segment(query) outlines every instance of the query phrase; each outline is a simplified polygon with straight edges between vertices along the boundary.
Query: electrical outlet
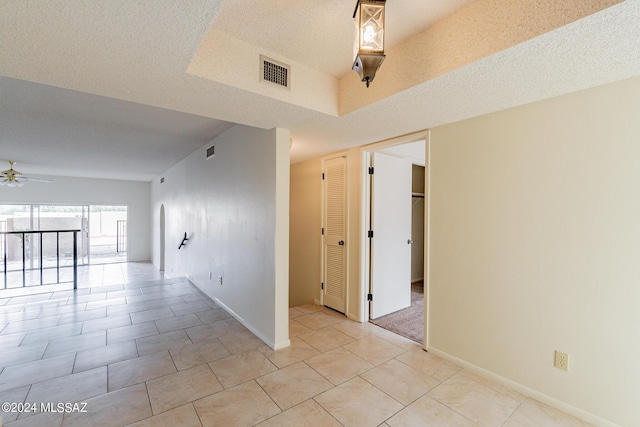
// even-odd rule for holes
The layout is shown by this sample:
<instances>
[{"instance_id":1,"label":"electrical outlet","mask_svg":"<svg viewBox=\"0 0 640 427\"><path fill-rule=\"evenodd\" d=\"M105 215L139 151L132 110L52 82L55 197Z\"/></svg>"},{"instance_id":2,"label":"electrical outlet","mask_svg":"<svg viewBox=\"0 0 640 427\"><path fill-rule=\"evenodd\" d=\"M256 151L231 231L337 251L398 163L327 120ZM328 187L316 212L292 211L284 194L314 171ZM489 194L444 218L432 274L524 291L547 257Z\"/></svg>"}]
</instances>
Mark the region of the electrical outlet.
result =
<instances>
[{"instance_id":1,"label":"electrical outlet","mask_svg":"<svg viewBox=\"0 0 640 427\"><path fill-rule=\"evenodd\" d=\"M222 275L218 275L219 286L220 285L221 287L223 283L223 279Z\"/></svg>"},{"instance_id":2,"label":"electrical outlet","mask_svg":"<svg viewBox=\"0 0 640 427\"><path fill-rule=\"evenodd\" d=\"M556 368L568 371L569 355L566 353L556 350L555 353L555 360L554 365Z\"/></svg>"}]
</instances>

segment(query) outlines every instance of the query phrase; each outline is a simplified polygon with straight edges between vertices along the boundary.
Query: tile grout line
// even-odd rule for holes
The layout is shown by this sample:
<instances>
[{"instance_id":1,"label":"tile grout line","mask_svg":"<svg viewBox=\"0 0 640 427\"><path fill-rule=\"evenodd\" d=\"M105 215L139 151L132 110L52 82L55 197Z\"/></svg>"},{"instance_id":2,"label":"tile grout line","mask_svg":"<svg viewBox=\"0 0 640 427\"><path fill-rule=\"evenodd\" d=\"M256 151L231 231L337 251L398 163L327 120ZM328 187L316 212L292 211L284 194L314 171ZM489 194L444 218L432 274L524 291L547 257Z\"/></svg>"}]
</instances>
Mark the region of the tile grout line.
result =
<instances>
[{"instance_id":1,"label":"tile grout line","mask_svg":"<svg viewBox=\"0 0 640 427\"><path fill-rule=\"evenodd\" d=\"M151 403L151 399L149 393L148 385L146 380L144 383L147 396L147 400L149 404L149 406L151 413L150 417L143 418L143 419L135 421L136 422L141 421L145 419L148 419L154 416L155 415L154 412L153 407Z\"/></svg>"},{"instance_id":2,"label":"tile grout line","mask_svg":"<svg viewBox=\"0 0 640 427\"><path fill-rule=\"evenodd\" d=\"M503 423L503 425L513 418L513 415L517 412L527 399L526 395L525 398L525 399L520 402L519 403L511 413L505 420ZM518 421L514 420L512 421L516 421L516 422Z\"/></svg>"},{"instance_id":3,"label":"tile grout line","mask_svg":"<svg viewBox=\"0 0 640 427\"><path fill-rule=\"evenodd\" d=\"M395 399L383 391L381 390L376 386L372 384L368 381L362 377L363 374L377 367L381 366L385 363L389 362L391 360L397 360L398 357L400 357L405 354L413 350L398 346L392 342L388 341L384 338L378 336L381 339L392 345L393 345L403 350L402 354L395 356L392 358L378 365L375 365L363 372L359 373L359 374L352 377L351 379L347 380L348 381L354 378L358 377L362 380L371 385L376 389L380 391L387 396L395 401L397 401ZM330 412L326 411L326 409L315 400L317 396L323 393L323 392L319 393L318 394L318 395L311 397L305 401L301 402L294 406L292 408L299 405L309 401L310 400L312 400L318 405L322 408L322 410L329 414L334 420L336 418ZM286 412L281 409L269 394L262 387L256 380L254 377L253 381L255 382L259 385L261 389L280 410L279 414L274 415L274 417ZM155 414L153 414L153 409L151 406L150 397L150 391L148 387L148 382L151 380L146 380L148 381L144 381L146 389L148 401L151 408L152 414L150 417L145 418L143 419L148 419L155 416ZM311 356L306 359L301 359L300 361L304 363L307 367L309 367L315 372L323 378L327 379L328 380L326 377L309 365L307 361ZM198 417L200 424L204 424L198 412L195 408L194 401L196 400L192 400L192 401L188 403L195 412ZM354 340L353 342L356 342L370 336L376 336L378 335L373 334L369 334L359 338L356 338L348 334L345 334ZM166 350L168 351L171 358L173 364L176 369L176 372L182 372L177 370L176 360L174 358L170 350ZM109 366L111 365L106 365L107 369L107 394L109 393L108 388L109 390ZM343 344L343 346L337 347L335 349L340 348L344 349L351 354L352 354L360 359L365 360L361 358L361 357L347 349L345 349ZM225 357L230 357L236 355L236 354L230 352L226 346L221 342L220 342L223 348L225 348L230 354ZM78 352L76 352L74 358L74 362L72 366L72 372L74 368L75 370L75 366L77 362ZM439 381L438 385L442 384L442 383L460 372L460 370L455 373L451 375L444 380L443 381ZM136 353L140 358L139 354L138 349L138 343L137 339L136 339L131 340L135 343L136 347ZM396 412L393 416L408 407L410 405L405 405L401 403L399 404L401 404L403 408ZM330 390L334 389L340 385L340 384L336 385L329 381L329 383L331 383L329 390ZM330 328L330 327L334 329L336 324L332 324L318 330ZM108 344L107 336L107 333L109 329L108 327L105 333L105 340ZM331 350L324 351L320 351L316 348L319 352L319 354L318 355L326 353ZM215 393L212 393L211 395L227 390L223 385L223 389ZM214 371L213 370L211 367L210 362L207 362L208 367L210 371ZM194 344L188 334L187 333L187 337L189 337L189 344ZM412 369L417 369L407 365L403 362L398 360L401 363ZM181 295L180 297L182 300L183 304L187 304L187 303ZM276 371L273 372L276 372L281 370L283 369L276 366ZM197 311L196 313L194 313L196 317L202 321L198 315ZM132 321L132 318L131 313L127 313L129 314L129 320ZM161 413L170 412L168 411L178 408L176 407L163 412ZM215 378L219 381L219 379L215 373L216 372L213 372ZM188 328L182 328L182 329L186 335L186 329ZM315 348L314 346L308 343L306 343L312 347L310 348ZM423 396L428 394L429 392L424 393L420 398ZM467 417L461 414L460 415L462 416L466 419L468 419ZM428 396L431 400L437 401L429 396ZM84 329L84 323L83 321L82 329ZM169 307L172 312L173 312L173 308L172 310L170 305ZM156 322L154 320L154 326L156 326ZM218 339L218 336L213 338ZM301 342L306 342L303 340L301 340ZM47 347L49 344L49 342L47 342ZM246 351L241 352L245 354ZM222 358L218 359L215 360L217 360L224 359ZM523 404L522 403L521 401L519 405ZM517 407L514 412L517 411ZM267 420L265 420L260 421L263 422ZM167 374L164 376L169 375L171 374ZM267 418L269 419L273 418L272 416L271 418ZM345 344L345 345L349 345L350 343L349 344ZM213 322L211 323L215 323L217 322ZM235 332L231 332L232 334ZM31 387L32 385L28 386ZM236 384L234 387L237 386ZM437 387L436 385L434 388ZM440 402L437 403L441 404ZM447 407L446 405L443 406ZM458 412L453 411L456 413ZM267 360L269 360L268 357ZM175 312L174 315L175 317ZM411 404L414 402L410 403ZM388 421L389 417L387 420Z\"/></svg>"}]
</instances>

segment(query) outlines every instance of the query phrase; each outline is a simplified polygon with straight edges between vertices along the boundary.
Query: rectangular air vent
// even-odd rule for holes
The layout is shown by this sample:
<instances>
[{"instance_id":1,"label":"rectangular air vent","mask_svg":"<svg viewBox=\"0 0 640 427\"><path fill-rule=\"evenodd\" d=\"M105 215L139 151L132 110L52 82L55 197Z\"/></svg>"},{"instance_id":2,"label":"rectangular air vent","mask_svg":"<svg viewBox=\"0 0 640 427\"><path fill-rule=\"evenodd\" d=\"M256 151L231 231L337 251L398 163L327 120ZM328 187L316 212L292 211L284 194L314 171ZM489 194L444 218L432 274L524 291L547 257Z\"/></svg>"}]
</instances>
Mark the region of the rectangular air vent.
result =
<instances>
[{"instance_id":1,"label":"rectangular air vent","mask_svg":"<svg viewBox=\"0 0 640 427\"><path fill-rule=\"evenodd\" d=\"M211 147L207 148L206 153L206 158L209 159L210 159L215 156L215 147L213 144Z\"/></svg>"},{"instance_id":2,"label":"rectangular air vent","mask_svg":"<svg viewBox=\"0 0 640 427\"><path fill-rule=\"evenodd\" d=\"M273 60L262 55L260 55L261 70L260 77L260 82L265 81L286 88L290 88L290 66Z\"/></svg>"}]
</instances>

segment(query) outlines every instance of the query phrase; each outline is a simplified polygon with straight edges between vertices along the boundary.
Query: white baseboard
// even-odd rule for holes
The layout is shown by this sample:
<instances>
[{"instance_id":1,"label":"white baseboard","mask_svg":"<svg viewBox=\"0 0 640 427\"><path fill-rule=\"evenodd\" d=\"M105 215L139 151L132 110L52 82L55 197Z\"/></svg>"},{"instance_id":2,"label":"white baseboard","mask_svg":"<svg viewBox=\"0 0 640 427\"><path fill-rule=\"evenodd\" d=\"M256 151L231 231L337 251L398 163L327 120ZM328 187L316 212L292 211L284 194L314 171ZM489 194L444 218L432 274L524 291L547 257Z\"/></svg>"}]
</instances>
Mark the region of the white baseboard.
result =
<instances>
[{"instance_id":1,"label":"white baseboard","mask_svg":"<svg viewBox=\"0 0 640 427\"><path fill-rule=\"evenodd\" d=\"M276 350L290 346L291 342L288 338L282 341L274 342L268 339L259 331L241 317L217 298L209 295L207 293L202 285L188 275L186 275L187 279L213 300L213 301L245 327L271 348Z\"/></svg>"},{"instance_id":2,"label":"white baseboard","mask_svg":"<svg viewBox=\"0 0 640 427\"><path fill-rule=\"evenodd\" d=\"M427 351L432 354L471 371L483 377L506 386L524 395L571 415L595 426L602 427L620 427L620 426L581 409L575 407L538 391L484 369L444 352L432 347L428 347Z\"/></svg>"},{"instance_id":3,"label":"white baseboard","mask_svg":"<svg viewBox=\"0 0 640 427\"><path fill-rule=\"evenodd\" d=\"M290 339L283 340L285 341L275 343L265 337L260 331L256 330L253 326L248 323L240 316L222 302L217 298L213 298L217 305L218 305L228 313L249 330L272 349L276 350L290 346Z\"/></svg>"}]
</instances>

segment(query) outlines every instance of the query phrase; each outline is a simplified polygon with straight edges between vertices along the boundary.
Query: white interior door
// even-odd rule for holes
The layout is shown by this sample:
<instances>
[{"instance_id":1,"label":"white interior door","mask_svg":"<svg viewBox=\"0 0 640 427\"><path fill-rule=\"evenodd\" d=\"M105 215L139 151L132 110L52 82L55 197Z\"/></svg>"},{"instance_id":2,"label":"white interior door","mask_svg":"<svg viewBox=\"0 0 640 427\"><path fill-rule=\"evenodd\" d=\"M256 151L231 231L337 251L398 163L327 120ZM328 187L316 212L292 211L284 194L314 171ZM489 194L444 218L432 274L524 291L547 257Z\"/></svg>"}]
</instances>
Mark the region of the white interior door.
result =
<instances>
[{"instance_id":1,"label":"white interior door","mask_svg":"<svg viewBox=\"0 0 640 427\"><path fill-rule=\"evenodd\" d=\"M371 196L371 228L373 235L371 242L371 289L372 299L370 309L370 317L374 319L407 307L411 306L411 246L412 166L410 161L380 153L372 153L373 168Z\"/></svg>"},{"instance_id":2,"label":"white interior door","mask_svg":"<svg viewBox=\"0 0 640 427\"><path fill-rule=\"evenodd\" d=\"M346 210L347 191L346 180L346 158L338 157L324 162L323 195L324 193L323 210L324 214L323 259L324 263L323 268L323 305L334 309L342 313L346 312Z\"/></svg>"}]
</instances>

